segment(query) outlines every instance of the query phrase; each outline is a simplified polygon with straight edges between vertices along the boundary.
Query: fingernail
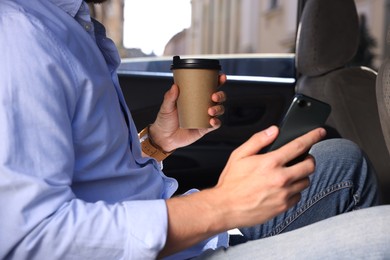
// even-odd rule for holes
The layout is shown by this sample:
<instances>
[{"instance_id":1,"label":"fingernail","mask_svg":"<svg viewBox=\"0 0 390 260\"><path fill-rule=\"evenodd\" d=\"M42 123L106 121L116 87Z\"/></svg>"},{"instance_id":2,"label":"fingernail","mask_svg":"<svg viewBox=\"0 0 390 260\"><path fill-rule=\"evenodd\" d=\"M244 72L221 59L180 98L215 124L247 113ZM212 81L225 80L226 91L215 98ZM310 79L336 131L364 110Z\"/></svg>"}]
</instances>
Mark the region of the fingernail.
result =
<instances>
[{"instance_id":1,"label":"fingernail","mask_svg":"<svg viewBox=\"0 0 390 260\"><path fill-rule=\"evenodd\" d=\"M265 132L267 136L271 136L275 134L277 129L276 126L273 126L269 127L269 128L265 130Z\"/></svg>"}]
</instances>

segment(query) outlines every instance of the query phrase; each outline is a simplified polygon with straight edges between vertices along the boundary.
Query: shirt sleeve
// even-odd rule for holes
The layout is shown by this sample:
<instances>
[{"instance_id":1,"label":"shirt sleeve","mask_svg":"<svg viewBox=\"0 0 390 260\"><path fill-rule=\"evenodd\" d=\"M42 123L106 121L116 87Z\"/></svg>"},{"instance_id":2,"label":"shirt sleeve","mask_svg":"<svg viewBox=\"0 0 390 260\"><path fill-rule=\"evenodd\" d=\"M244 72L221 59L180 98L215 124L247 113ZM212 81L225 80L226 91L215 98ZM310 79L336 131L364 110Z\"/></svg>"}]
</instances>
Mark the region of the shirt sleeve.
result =
<instances>
[{"instance_id":1,"label":"shirt sleeve","mask_svg":"<svg viewBox=\"0 0 390 260\"><path fill-rule=\"evenodd\" d=\"M75 161L72 139L72 120L77 107L78 84L75 73L69 64L71 57L44 26L35 19L19 12L6 12L0 9L0 136L0 259L154 259L164 245L167 231L167 212L164 200L137 201L127 201L111 204L100 201L93 203L78 199L72 191L71 186ZM148 226L145 228L145 218Z\"/></svg>"}]
</instances>

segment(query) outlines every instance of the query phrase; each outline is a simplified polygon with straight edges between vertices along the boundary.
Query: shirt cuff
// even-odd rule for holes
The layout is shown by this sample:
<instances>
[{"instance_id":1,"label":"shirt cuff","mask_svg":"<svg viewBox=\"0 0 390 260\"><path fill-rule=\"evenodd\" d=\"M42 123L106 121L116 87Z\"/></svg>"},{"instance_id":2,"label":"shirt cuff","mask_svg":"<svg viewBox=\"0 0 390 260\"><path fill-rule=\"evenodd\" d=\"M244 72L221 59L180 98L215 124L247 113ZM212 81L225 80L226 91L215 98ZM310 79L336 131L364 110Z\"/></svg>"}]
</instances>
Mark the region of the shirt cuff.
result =
<instances>
[{"instance_id":1,"label":"shirt cuff","mask_svg":"<svg viewBox=\"0 0 390 260\"><path fill-rule=\"evenodd\" d=\"M129 234L127 246L125 253L127 259L156 259L158 254L162 249L166 242L167 234L168 218L166 204L164 200L147 200L143 201L138 201L124 202L129 223L123 223L128 226L128 234Z\"/></svg>"}]
</instances>

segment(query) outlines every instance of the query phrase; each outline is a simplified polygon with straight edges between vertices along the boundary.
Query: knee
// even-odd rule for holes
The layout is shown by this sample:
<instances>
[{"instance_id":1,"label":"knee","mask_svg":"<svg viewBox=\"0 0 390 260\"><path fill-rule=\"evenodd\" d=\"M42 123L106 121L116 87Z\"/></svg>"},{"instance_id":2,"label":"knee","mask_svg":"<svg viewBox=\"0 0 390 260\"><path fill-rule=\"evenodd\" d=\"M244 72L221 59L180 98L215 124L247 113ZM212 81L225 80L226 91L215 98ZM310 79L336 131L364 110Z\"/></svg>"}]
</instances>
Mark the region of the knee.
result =
<instances>
[{"instance_id":1,"label":"knee","mask_svg":"<svg viewBox=\"0 0 390 260\"><path fill-rule=\"evenodd\" d=\"M344 139L330 139L321 142L313 146L310 152L315 159L316 165L316 171L320 173L314 178L319 178L326 183L341 183L347 181L353 183L353 191L355 204L354 207L364 207L374 205L378 203L378 193L377 182L374 169L363 151L354 142Z\"/></svg>"},{"instance_id":2,"label":"knee","mask_svg":"<svg viewBox=\"0 0 390 260\"><path fill-rule=\"evenodd\" d=\"M320 142L314 145L311 149L309 153L316 159L316 162L322 162L328 164L330 163L333 164L338 161L350 164L356 163L360 163L366 159L363 152L358 145L351 141L346 139L329 139Z\"/></svg>"}]
</instances>

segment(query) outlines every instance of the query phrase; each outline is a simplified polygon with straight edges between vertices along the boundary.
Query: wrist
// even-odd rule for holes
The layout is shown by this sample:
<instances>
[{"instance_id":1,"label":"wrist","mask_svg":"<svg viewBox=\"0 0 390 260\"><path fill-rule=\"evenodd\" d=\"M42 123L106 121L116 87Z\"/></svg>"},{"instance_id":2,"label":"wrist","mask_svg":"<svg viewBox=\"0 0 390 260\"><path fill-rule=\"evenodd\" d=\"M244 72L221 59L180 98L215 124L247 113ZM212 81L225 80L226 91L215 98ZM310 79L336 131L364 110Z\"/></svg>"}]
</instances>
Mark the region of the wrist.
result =
<instances>
[{"instance_id":1,"label":"wrist","mask_svg":"<svg viewBox=\"0 0 390 260\"><path fill-rule=\"evenodd\" d=\"M233 213L230 203L226 198L226 193L216 187L215 187L202 191L203 195L207 197L203 200L207 202L207 206L211 211L211 217L210 221L218 233L226 231L238 227L234 225L234 221L232 221Z\"/></svg>"},{"instance_id":2,"label":"wrist","mask_svg":"<svg viewBox=\"0 0 390 260\"><path fill-rule=\"evenodd\" d=\"M174 150L168 152L164 150L158 145L155 143L150 134L150 125L149 125L143 129L138 135L140 140L142 151L144 153L148 156L152 157L159 161L163 160L167 157L174 152Z\"/></svg>"},{"instance_id":3,"label":"wrist","mask_svg":"<svg viewBox=\"0 0 390 260\"><path fill-rule=\"evenodd\" d=\"M168 235L165 247L161 255L167 255L182 250L200 242L210 237L230 229L226 225L226 217L223 213L223 205L217 203L219 200L215 198L214 189L207 189L198 192L169 199L166 202L168 214Z\"/></svg>"},{"instance_id":4,"label":"wrist","mask_svg":"<svg viewBox=\"0 0 390 260\"><path fill-rule=\"evenodd\" d=\"M154 123L149 125L149 136L153 143L167 153L170 153L176 150L177 147L174 144L174 139L172 136L165 133L166 130L159 127L158 124Z\"/></svg>"}]
</instances>

